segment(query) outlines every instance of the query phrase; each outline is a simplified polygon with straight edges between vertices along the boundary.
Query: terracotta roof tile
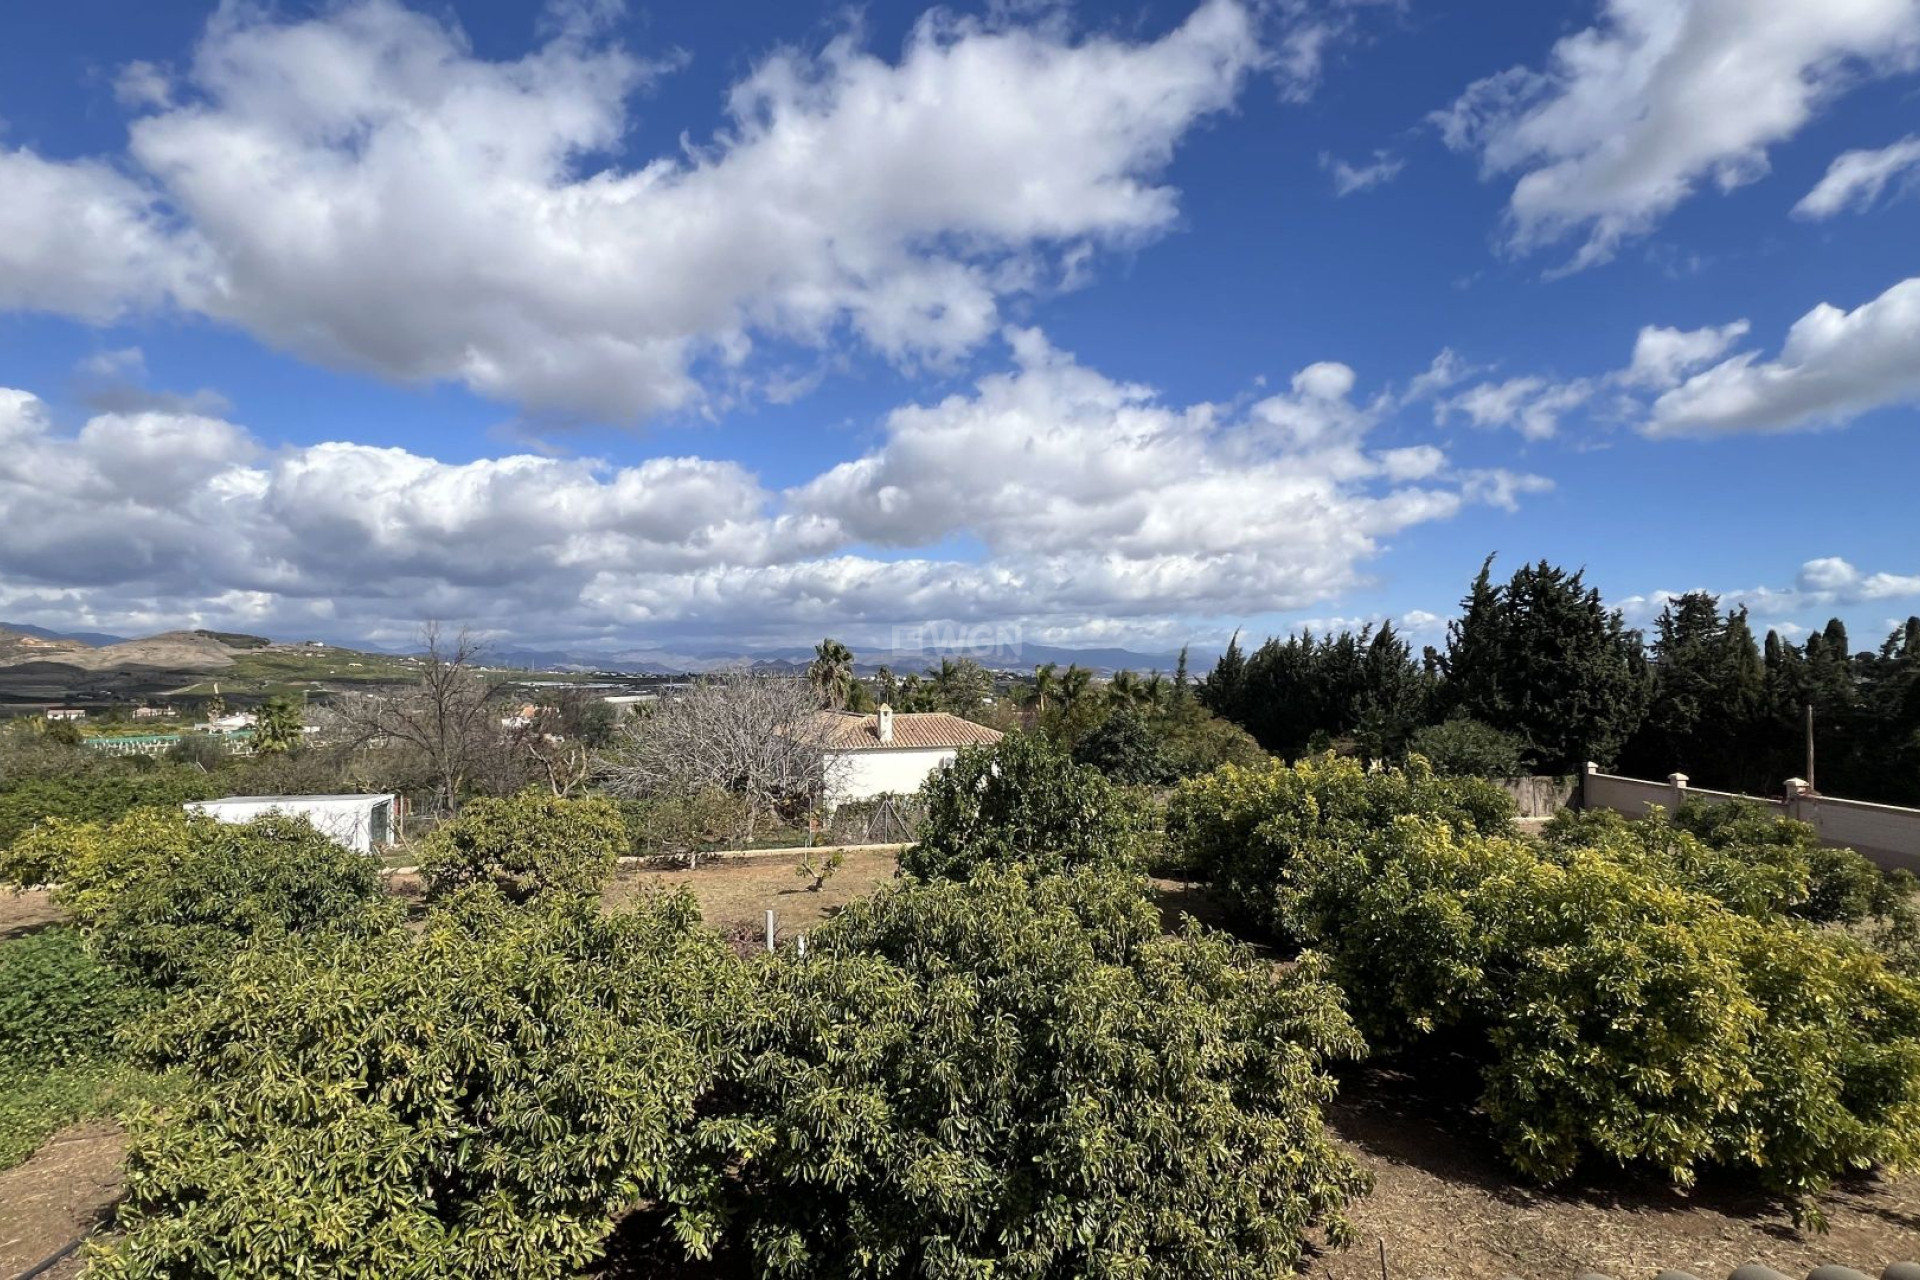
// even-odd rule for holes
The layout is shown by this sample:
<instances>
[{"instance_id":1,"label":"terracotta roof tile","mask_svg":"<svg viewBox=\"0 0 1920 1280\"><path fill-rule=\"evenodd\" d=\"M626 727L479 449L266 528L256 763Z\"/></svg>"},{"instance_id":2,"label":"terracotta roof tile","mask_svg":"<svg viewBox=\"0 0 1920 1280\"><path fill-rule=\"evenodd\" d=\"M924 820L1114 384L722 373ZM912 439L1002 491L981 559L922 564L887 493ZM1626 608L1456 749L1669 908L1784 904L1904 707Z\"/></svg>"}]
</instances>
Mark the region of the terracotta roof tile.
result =
<instances>
[{"instance_id":1,"label":"terracotta roof tile","mask_svg":"<svg viewBox=\"0 0 1920 1280\"><path fill-rule=\"evenodd\" d=\"M825 746L835 750L867 750L925 748L956 748L961 746L990 744L1001 739L1001 732L945 712L921 713L893 713L893 738L890 744L879 740L878 716L847 713L821 712L815 719L818 735Z\"/></svg>"}]
</instances>

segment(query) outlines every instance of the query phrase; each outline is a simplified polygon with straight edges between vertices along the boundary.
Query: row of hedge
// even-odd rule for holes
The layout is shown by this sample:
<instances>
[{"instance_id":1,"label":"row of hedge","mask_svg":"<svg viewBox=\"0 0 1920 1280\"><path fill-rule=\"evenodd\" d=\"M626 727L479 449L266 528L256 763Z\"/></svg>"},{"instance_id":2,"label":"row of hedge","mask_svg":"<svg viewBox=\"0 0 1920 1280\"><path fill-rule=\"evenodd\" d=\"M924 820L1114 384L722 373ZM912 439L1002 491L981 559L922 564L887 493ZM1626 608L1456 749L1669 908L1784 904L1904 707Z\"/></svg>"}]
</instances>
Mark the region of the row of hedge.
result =
<instances>
[{"instance_id":1,"label":"row of hedge","mask_svg":"<svg viewBox=\"0 0 1920 1280\"><path fill-rule=\"evenodd\" d=\"M1901 895L1855 855L1822 851L1809 833L1735 812L1633 823L1576 815L1558 823L1541 842L1511 833L1496 789L1473 780L1437 778L1421 766L1375 774L1331 758L1218 774L1183 787L1168 810L1168 841L1272 931L1327 956L1362 1028L1379 1046L1466 1045L1480 1066L1480 1108L1515 1167L1544 1181L1568 1176L1587 1158L1656 1169L1683 1186L1709 1166L1746 1168L1808 1215L1814 1194L1851 1170L1909 1162L1920 1153L1920 985L1894 972L1870 946L1823 922L1857 922Z\"/></svg>"},{"instance_id":2,"label":"row of hedge","mask_svg":"<svg viewBox=\"0 0 1920 1280\"><path fill-rule=\"evenodd\" d=\"M986 866L964 881L901 881L816 932L808 954L736 955L681 893L606 914L595 891L611 860L606 805L528 797L470 811L435 835L425 918L407 925L393 902L298 823L226 827L182 815L139 814L111 827L52 824L15 848L5 869L17 880L54 879L94 953L165 1006L124 1033L139 1060L185 1079L182 1096L134 1116L121 1230L92 1260L98 1276L265 1275L564 1276L594 1262L622 1214L651 1205L686 1256L733 1252L764 1276L1262 1276L1295 1269L1309 1235L1348 1236L1341 1210L1367 1179L1325 1136L1319 1109L1333 1088L1326 1064L1361 1049L1338 992L1312 964L1278 978L1239 944L1199 929L1168 937L1137 876L1097 866L1046 878Z\"/></svg>"}]
</instances>

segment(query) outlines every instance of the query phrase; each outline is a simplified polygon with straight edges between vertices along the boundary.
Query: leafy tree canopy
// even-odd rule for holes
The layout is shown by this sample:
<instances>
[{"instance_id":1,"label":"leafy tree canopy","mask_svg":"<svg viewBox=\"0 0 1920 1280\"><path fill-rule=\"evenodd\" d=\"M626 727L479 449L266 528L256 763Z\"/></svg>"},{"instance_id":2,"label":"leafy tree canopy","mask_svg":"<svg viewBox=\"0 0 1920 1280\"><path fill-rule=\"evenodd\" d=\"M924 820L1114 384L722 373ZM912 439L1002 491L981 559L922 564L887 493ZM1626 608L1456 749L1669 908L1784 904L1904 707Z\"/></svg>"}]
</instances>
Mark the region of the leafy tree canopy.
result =
<instances>
[{"instance_id":1,"label":"leafy tree canopy","mask_svg":"<svg viewBox=\"0 0 1920 1280\"><path fill-rule=\"evenodd\" d=\"M1527 774L1526 743L1517 736L1468 718L1456 718L1415 730L1408 742L1408 750L1425 758L1438 773L1489 778L1515 777Z\"/></svg>"},{"instance_id":2,"label":"leafy tree canopy","mask_svg":"<svg viewBox=\"0 0 1920 1280\"><path fill-rule=\"evenodd\" d=\"M1143 854L1146 832L1134 808L1119 801L1115 787L1094 768L1075 763L1063 750L1038 734L1014 733L991 745L963 748L952 763L929 776L920 793L926 812L917 843L901 856L902 870L925 879L964 879L982 865L1024 863L1039 873L1097 864L1134 865Z\"/></svg>"},{"instance_id":3,"label":"leafy tree canopy","mask_svg":"<svg viewBox=\"0 0 1920 1280\"><path fill-rule=\"evenodd\" d=\"M1366 1188L1366 1176L1326 1136L1319 1109L1333 1089L1323 1063L1360 1051L1336 993L1311 961L1278 978L1238 946L1196 927L1170 938L1135 878L1091 869L1034 881L1014 871L984 870L969 883L908 884L852 906L816 935L806 963L769 966L771 1021L761 1029L743 1081L746 1107L771 1127L763 1148L743 1165L739 1198L749 1246L762 1274L780 1276L1266 1277L1297 1269L1306 1232L1317 1227L1338 1242L1351 1235L1341 1207Z\"/></svg>"},{"instance_id":4,"label":"leafy tree canopy","mask_svg":"<svg viewBox=\"0 0 1920 1280\"><path fill-rule=\"evenodd\" d=\"M191 992L141 1037L145 1054L190 1076L186 1100L135 1122L120 1235L105 1246L91 1274L125 1280L186 1274L438 1277L468 1279L570 1276L597 1257L615 1216L645 1196L674 1205L711 1203L738 1121L701 1128L697 1103L735 1047L748 995L745 970L684 894L607 916L573 901L516 909L485 887L430 912L424 926L239 953L231 981ZM697 1252L711 1243L715 1220L690 1212L678 1232Z\"/></svg>"},{"instance_id":5,"label":"leafy tree canopy","mask_svg":"<svg viewBox=\"0 0 1920 1280\"><path fill-rule=\"evenodd\" d=\"M1096 769L1110 780L1125 785L1148 785L1168 781L1174 769L1163 747L1162 737L1139 711L1130 706L1116 708L1090 733L1073 748L1072 757L1076 762Z\"/></svg>"},{"instance_id":6,"label":"leafy tree canopy","mask_svg":"<svg viewBox=\"0 0 1920 1280\"><path fill-rule=\"evenodd\" d=\"M383 894L375 861L335 843L303 819L272 813L246 824L229 824L176 810L139 810L110 825L47 821L0 856L0 874L15 883L57 883L53 898L71 913L99 957L147 986L170 988L220 975L233 951L247 942L314 930L383 927L398 907Z\"/></svg>"},{"instance_id":7,"label":"leafy tree canopy","mask_svg":"<svg viewBox=\"0 0 1920 1280\"><path fill-rule=\"evenodd\" d=\"M537 896L597 894L630 844L630 834L617 804L600 796L569 800L531 789L510 798L479 797L469 802L459 816L442 823L420 844L419 867L431 897L443 897L474 884L491 884L511 901L523 901Z\"/></svg>"}]
</instances>

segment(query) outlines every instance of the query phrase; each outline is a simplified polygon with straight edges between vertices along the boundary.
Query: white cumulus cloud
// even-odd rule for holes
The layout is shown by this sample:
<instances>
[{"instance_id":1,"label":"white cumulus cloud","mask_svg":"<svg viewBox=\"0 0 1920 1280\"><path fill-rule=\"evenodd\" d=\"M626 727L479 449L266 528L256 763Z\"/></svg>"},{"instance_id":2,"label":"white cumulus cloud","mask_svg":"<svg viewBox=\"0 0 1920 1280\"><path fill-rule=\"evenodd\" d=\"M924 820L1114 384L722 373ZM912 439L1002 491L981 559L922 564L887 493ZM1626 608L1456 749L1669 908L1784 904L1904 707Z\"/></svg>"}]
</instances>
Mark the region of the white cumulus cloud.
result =
<instances>
[{"instance_id":1,"label":"white cumulus cloud","mask_svg":"<svg viewBox=\"0 0 1920 1280\"><path fill-rule=\"evenodd\" d=\"M1886 601L1920 599L1920 573L1864 572L1842 557L1822 557L1803 562L1790 584L1712 591L1725 609L1747 607L1757 621L1791 639L1807 632L1807 625L1789 620L1797 615L1818 617L1835 609L1849 610ZM1616 603L1632 625L1649 626L1667 605L1686 592L1669 589L1628 597Z\"/></svg>"},{"instance_id":2,"label":"white cumulus cloud","mask_svg":"<svg viewBox=\"0 0 1920 1280\"><path fill-rule=\"evenodd\" d=\"M225 321L300 356L405 381L451 380L524 405L623 419L702 404L716 381L738 386L757 341L826 345L847 336L900 362L950 361L994 334L1003 299L1044 285L1101 248L1130 246L1166 232L1178 218L1177 193L1162 178L1177 143L1202 120L1231 106L1248 72L1269 63L1253 13L1239 0L1206 0L1178 26L1152 39L1073 33L1064 21L926 15L894 61L843 35L818 52L777 49L731 87L723 128L703 143L650 136L630 115L630 99L667 71L574 21L518 60L479 57L456 27L390 0L355 0L301 20L245 4L221 7L177 80L143 64L122 77L126 100L144 105L121 161L57 160L0 150L0 306L58 311L98 322L163 303Z\"/></svg>"},{"instance_id":3,"label":"white cumulus cloud","mask_svg":"<svg viewBox=\"0 0 1920 1280\"><path fill-rule=\"evenodd\" d=\"M1586 403L1593 395L1593 385L1585 379L1557 382L1528 374L1498 382L1483 382L1436 404L1436 417L1442 422L1453 413L1463 414L1473 426L1482 428L1511 427L1528 440L1544 440L1556 435L1562 415Z\"/></svg>"},{"instance_id":4,"label":"white cumulus cloud","mask_svg":"<svg viewBox=\"0 0 1920 1280\"><path fill-rule=\"evenodd\" d=\"M1619 376L1629 386L1648 387L1663 390L1677 385L1686 374L1720 357L1749 332L1749 323L1741 319L1723 326L1687 330L1658 326L1643 326L1636 340L1630 367Z\"/></svg>"},{"instance_id":5,"label":"white cumulus cloud","mask_svg":"<svg viewBox=\"0 0 1920 1280\"><path fill-rule=\"evenodd\" d=\"M1370 160L1356 165L1322 152L1320 166L1332 174L1335 196L1343 197L1388 184L1401 173L1405 164L1404 160L1385 150L1376 150Z\"/></svg>"},{"instance_id":6,"label":"white cumulus cloud","mask_svg":"<svg viewBox=\"0 0 1920 1280\"><path fill-rule=\"evenodd\" d=\"M1609 259L1623 240L1644 233L1705 184L1729 191L1766 173L1770 147L1796 134L1826 102L1863 78L1912 69L1920 47L1920 7L1911 0L1604 0L1599 23L1558 41L1542 71L1520 66L1476 83L1435 119L1450 147L1477 152L1488 175L1518 174L1509 202L1510 246L1524 253L1578 234L1584 239L1569 266L1580 269Z\"/></svg>"},{"instance_id":7,"label":"white cumulus cloud","mask_svg":"<svg viewBox=\"0 0 1920 1280\"><path fill-rule=\"evenodd\" d=\"M1540 476L1455 467L1435 445L1371 446L1387 396L1357 401L1355 371L1332 361L1305 367L1284 391L1240 407L1166 404L1151 388L1116 381L1052 347L1038 331L1009 330L1013 367L981 378L970 391L892 411L873 450L780 492L734 461L662 456L631 464L520 455L455 464L401 449L337 442L273 449L225 418L159 410L95 415L69 434L32 394L0 391L0 603L14 619L135 630L154 625L239 625L276 632L403 638L423 616L466 620L537 642L728 637L792 641L822 630L857 636L897 624L1017 622L1063 636L1105 627L1150 634L1170 617L1238 616L1308 606L1354 586L1391 539L1478 503L1505 506L1549 486Z\"/></svg>"},{"instance_id":8,"label":"white cumulus cloud","mask_svg":"<svg viewBox=\"0 0 1920 1280\"><path fill-rule=\"evenodd\" d=\"M1823 302L1794 323L1776 360L1762 360L1758 352L1743 352L1692 376L1659 397L1649 410L1642 430L1653 436L1700 435L1750 431L1780 431L1837 425L1873 409L1920 399L1920 277L1903 281L1849 312Z\"/></svg>"}]
</instances>

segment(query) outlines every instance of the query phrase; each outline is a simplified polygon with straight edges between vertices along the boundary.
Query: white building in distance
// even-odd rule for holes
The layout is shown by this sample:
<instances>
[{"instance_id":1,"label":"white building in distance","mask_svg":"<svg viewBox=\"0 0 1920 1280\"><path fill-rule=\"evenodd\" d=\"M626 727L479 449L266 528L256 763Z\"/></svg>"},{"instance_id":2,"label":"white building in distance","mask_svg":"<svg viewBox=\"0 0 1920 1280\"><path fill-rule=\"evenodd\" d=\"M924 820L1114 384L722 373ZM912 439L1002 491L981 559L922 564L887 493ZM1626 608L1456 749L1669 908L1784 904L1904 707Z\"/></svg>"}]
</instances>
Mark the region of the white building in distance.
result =
<instances>
[{"instance_id":1,"label":"white building in distance","mask_svg":"<svg viewBox=\"0 0 1920 1280\"><path fill-rule=\"evenodd\" d=\"M343 847L365 854L372 854L392 841L395 832L394 819L395 797L390 794L352 795L262 796L236 796L185 804L184 809L238 825L272 813L306 818L317 829Z\"/></svg>"},{"instance_id":2,"label":"white building in distance","mask_svg":"<svg viewBox=\"0 0 1920 1280\"><path fill-rule=\"evenodd\" d=\"M961 747L995 743L1003 737L1002 732L948 713L896 713L884 704L875 715L823 712L816 718L816 734L827 753L828 806L885 795L914 793L932 772L955 759Z\"/></svg>"}]
</instances>

